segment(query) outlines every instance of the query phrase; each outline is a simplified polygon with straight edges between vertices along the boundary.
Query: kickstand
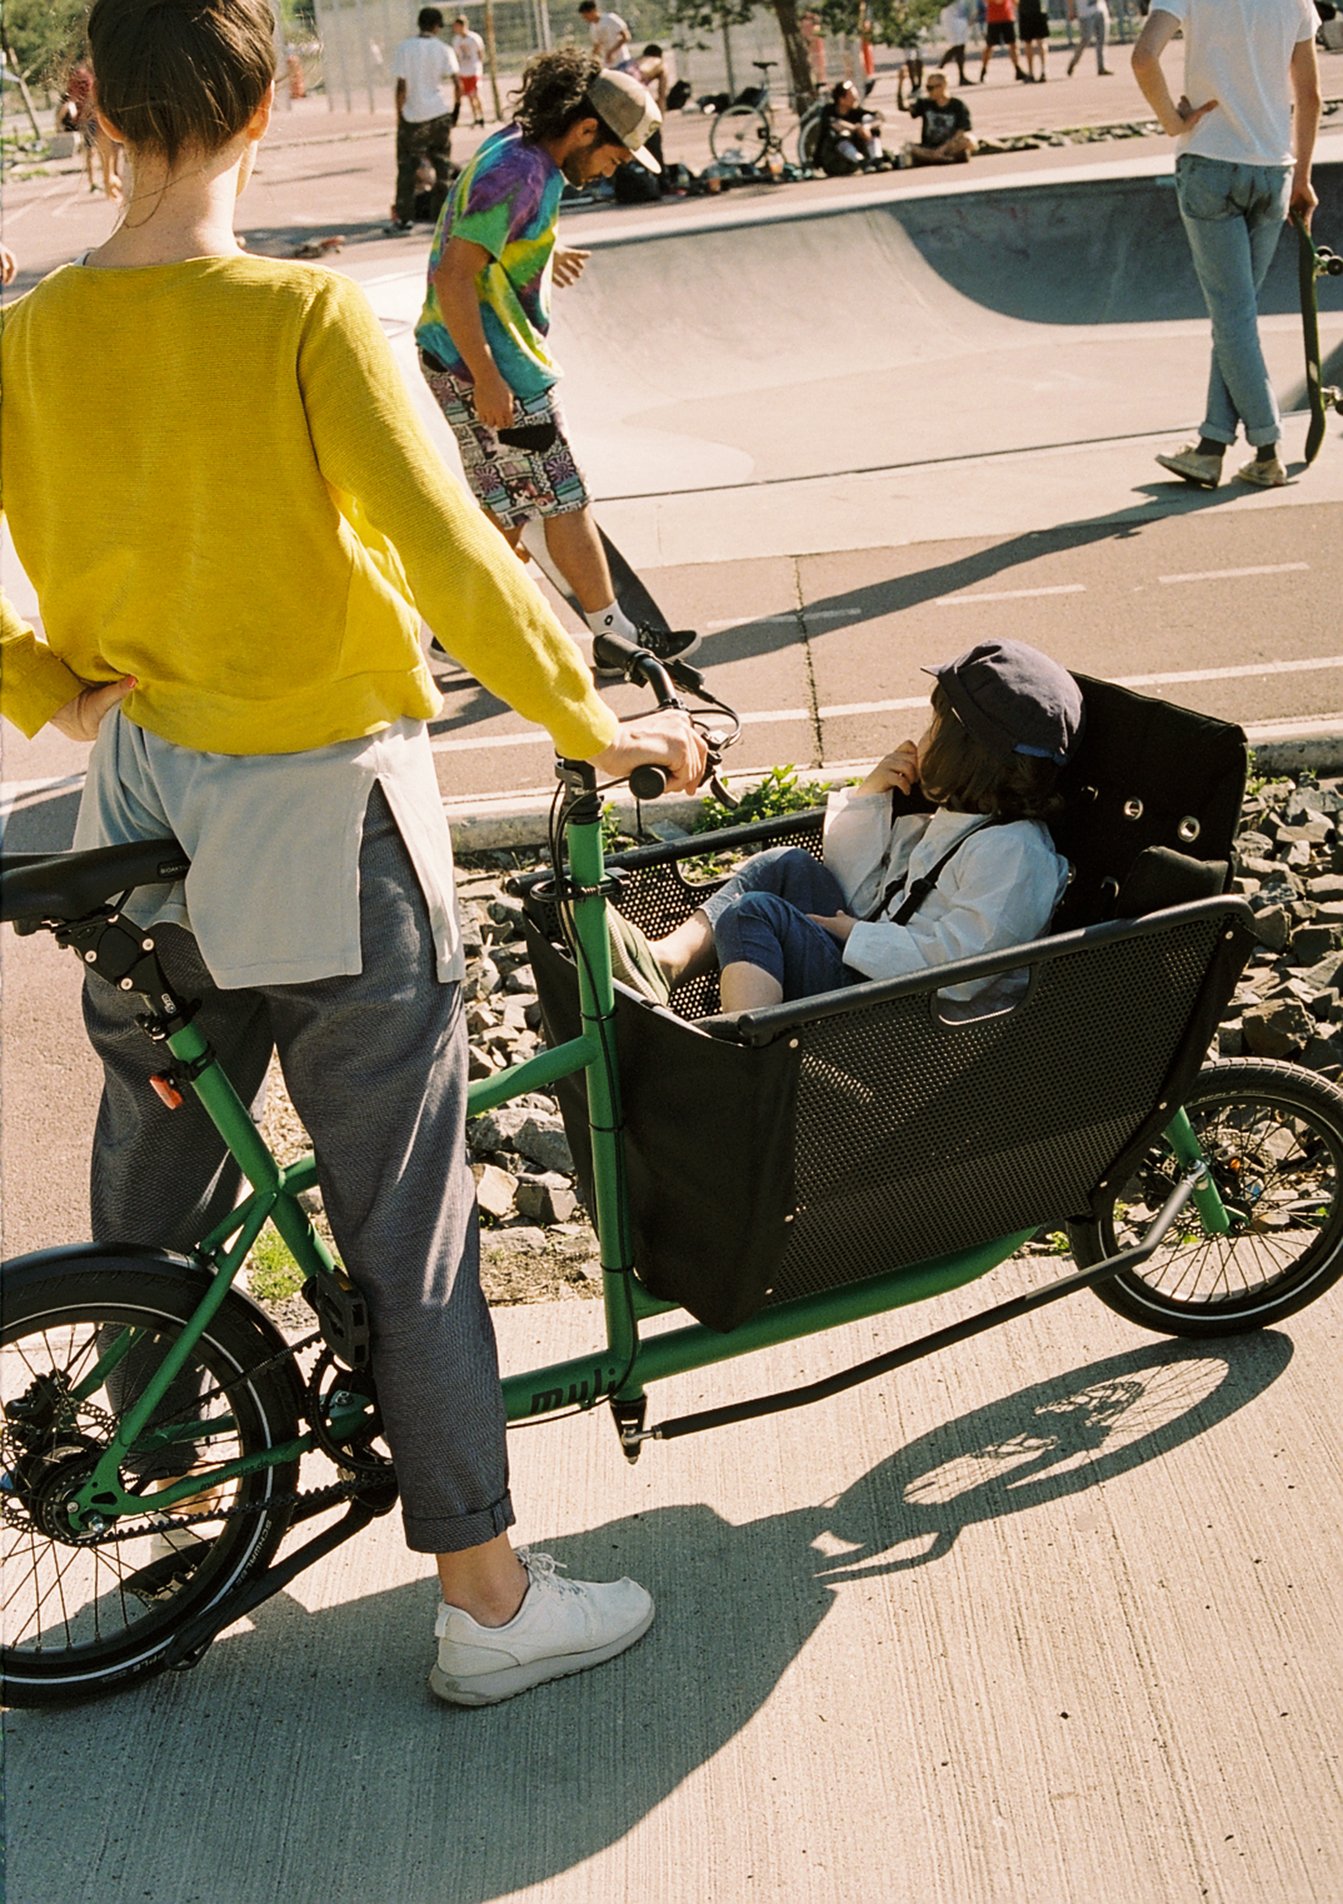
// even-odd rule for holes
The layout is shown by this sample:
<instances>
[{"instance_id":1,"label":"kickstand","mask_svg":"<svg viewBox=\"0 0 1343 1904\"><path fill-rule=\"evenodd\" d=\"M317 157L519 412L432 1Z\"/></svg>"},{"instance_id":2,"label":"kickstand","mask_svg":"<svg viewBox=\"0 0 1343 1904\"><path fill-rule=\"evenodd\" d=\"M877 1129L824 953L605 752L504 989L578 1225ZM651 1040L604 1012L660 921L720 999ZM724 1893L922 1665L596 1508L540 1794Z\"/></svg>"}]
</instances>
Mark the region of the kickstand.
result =
<instances>
[{"instance_id":1,"label":"kickstand","mask_svg":"<svg viewBox=\"0 0 1343 1904\"><path fill-rule=\"evenodd\" d=\"M304 1570L366 1527L372 1520L395 1503L394 1492L385 1505L354 1498L344 1516L282 1561L271 1566L220 1602L189 1621L176 1636L164 1655L164 1665L170 1670L187 1670L198 1664L220 1632L284 1588Z\"/></svg>"}]
</instances>

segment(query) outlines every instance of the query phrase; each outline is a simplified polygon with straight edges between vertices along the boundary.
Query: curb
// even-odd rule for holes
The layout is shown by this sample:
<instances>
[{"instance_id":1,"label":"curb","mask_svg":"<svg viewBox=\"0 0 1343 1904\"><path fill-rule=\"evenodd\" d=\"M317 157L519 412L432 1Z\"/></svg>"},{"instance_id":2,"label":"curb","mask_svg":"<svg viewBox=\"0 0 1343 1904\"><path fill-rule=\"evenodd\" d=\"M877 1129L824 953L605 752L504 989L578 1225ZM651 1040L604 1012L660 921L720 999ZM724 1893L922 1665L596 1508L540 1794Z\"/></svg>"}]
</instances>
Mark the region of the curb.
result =
<instances>
[{"instance_id":1,"label":"curb","mask_svg":"<svg viewBox=\"0 0 1343 1904\"><path fill-rule=\"evenodd\" d=\"M552 797L551 789L533 789L443 803L456 854L544 846ZM1343 716L1333 715L1316 720L1268 723L1246 729L1257 772L1267 777L1308 771L1324 776L1343 775ZM702 803L699 798L680 797L642 806L644 829L652 823L688 830ZM871 763L864 761L799 768L808 778L830 787L852 779ZM608 802L627 831L636 826L636 803L624 788L613 790ZM763 772L728 776L734 787L745 790L764 776Z\"/></svg>"}]
</instances>

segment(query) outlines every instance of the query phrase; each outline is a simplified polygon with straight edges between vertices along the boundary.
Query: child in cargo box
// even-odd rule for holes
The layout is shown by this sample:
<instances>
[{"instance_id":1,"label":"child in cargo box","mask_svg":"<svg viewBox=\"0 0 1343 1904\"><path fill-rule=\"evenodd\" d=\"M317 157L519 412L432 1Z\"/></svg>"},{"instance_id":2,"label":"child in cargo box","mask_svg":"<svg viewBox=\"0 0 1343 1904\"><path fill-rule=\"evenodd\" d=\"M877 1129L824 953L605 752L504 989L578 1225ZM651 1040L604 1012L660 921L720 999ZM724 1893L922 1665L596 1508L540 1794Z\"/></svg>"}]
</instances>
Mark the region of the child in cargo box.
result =
<instances>
[{"instance_id":1,"label":"child in cargo box","mask_svg":"<svg viewBox=\"0 0 1343 1904\"><path fill-rule=\"evenodd\" d=\"M832 791L826 809L822 864L802 848L778 848L754 856L671 934L650 943L630 921L612 913L612 959L616 977L661 1004L674 987L718 965L723 1011L757 1009L869 980L894 978L1030 941L1045 931L1066 884L1068 865L1056 850L1045 820L1060 804L1054 785L1081 732L1084 702L1074 677L1044 654L1018 642L987 642L936 669L931 720L919 741L907 740L877 763L860 786ZM943 998L949 1013L980 1014L1009 1004L1024 982L1018 973L947 988ZM918 787L934 804L932 812L901 812L902 800Z\"/></svg>"}]
</instances>

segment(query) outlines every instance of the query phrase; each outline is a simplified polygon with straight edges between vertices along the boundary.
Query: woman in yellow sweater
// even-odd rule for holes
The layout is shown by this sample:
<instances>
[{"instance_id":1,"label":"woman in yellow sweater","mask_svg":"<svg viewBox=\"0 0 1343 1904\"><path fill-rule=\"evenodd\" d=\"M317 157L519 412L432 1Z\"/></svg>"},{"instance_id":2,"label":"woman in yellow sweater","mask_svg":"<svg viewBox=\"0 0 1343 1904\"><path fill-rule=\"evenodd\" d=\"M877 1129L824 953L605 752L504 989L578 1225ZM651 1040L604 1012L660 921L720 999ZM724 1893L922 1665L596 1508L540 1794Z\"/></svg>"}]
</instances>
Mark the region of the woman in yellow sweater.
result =
<instances>
[{"instance_id":1,"label":"woman in yellow sweater","mask_svg":"<svg viewBox=\"0 0 1343 1904\"><path fill-rule=\"evenodd\" d=\"M370 1302L379 1397L399 1473L408 1545L436 1556L442 1593L434 1689L455 1703L484 1704L612 1656L647 1629L653 1603L635 1583L558 1583L548 1558L515 1551L494 1340L478 1280L475 1206L464 1152L465 1048L451 854L424 723L440 706L418 642L419 618L485 686L549 730L558 749L616 776L653 760L683 789L701 778L704 754L684 717L664 714L618 729L573 646L509 552L452 481L411 411L386 344L359 289L327 270L246 257L235 240L232 216L271 112L274 23L267 0L201 0L190 7L98 0L88 22L103 123L131 150L133 185L123 220L107 244L47 279L3 314L0 498L42 609L43 640L0 597L0 709L28 735L47 723L93 744L75 844L85 847L175 833L193 860L185 886L138 895L174 980L202 1001L204 1030L245 1093L260 1094L273 1047L315 1146L341 1257ZM238 1176L193 1100L170 1116L147 1089L155 1055L116 993L86 995L86 1020L105 1070L91 1177L95 1237L186 1246L237 1200ZM107 501L72 514L60 449L73 413L89 457L117 474Z\"/></svg>"}]
</instances>

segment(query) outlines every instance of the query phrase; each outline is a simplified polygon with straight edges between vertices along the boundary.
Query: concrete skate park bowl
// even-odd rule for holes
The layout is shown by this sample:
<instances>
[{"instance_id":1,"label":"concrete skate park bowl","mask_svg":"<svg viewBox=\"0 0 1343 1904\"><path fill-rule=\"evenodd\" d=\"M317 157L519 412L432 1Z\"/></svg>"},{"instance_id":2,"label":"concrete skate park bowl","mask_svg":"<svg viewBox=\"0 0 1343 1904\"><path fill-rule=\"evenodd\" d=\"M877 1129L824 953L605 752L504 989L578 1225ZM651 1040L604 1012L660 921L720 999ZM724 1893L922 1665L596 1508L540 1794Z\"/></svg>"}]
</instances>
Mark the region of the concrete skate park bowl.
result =
<instances>
[{"instance_id":1,"label":"concrete skate park bowl","mask_svg":"<svg viewBox=\"0 0 1343 1904\"><path fill-rule=\"evenodd\" d=\"M849 469L916 464L1177 428L1198 416L1207 370L1209 328L1167 176L912 195L833 213L602 244L570 302L557 297L557 351L566 370L565 394L603 497L841 474ZM1305 404L1294 232L1280 243L1262 303L1266 349L1284 411ZM1322 167L1317 236L1343 249L1343 166ZM1343 382L1343 279L1320 282L1324 351Z\"/></svg>"}]
</instances>

